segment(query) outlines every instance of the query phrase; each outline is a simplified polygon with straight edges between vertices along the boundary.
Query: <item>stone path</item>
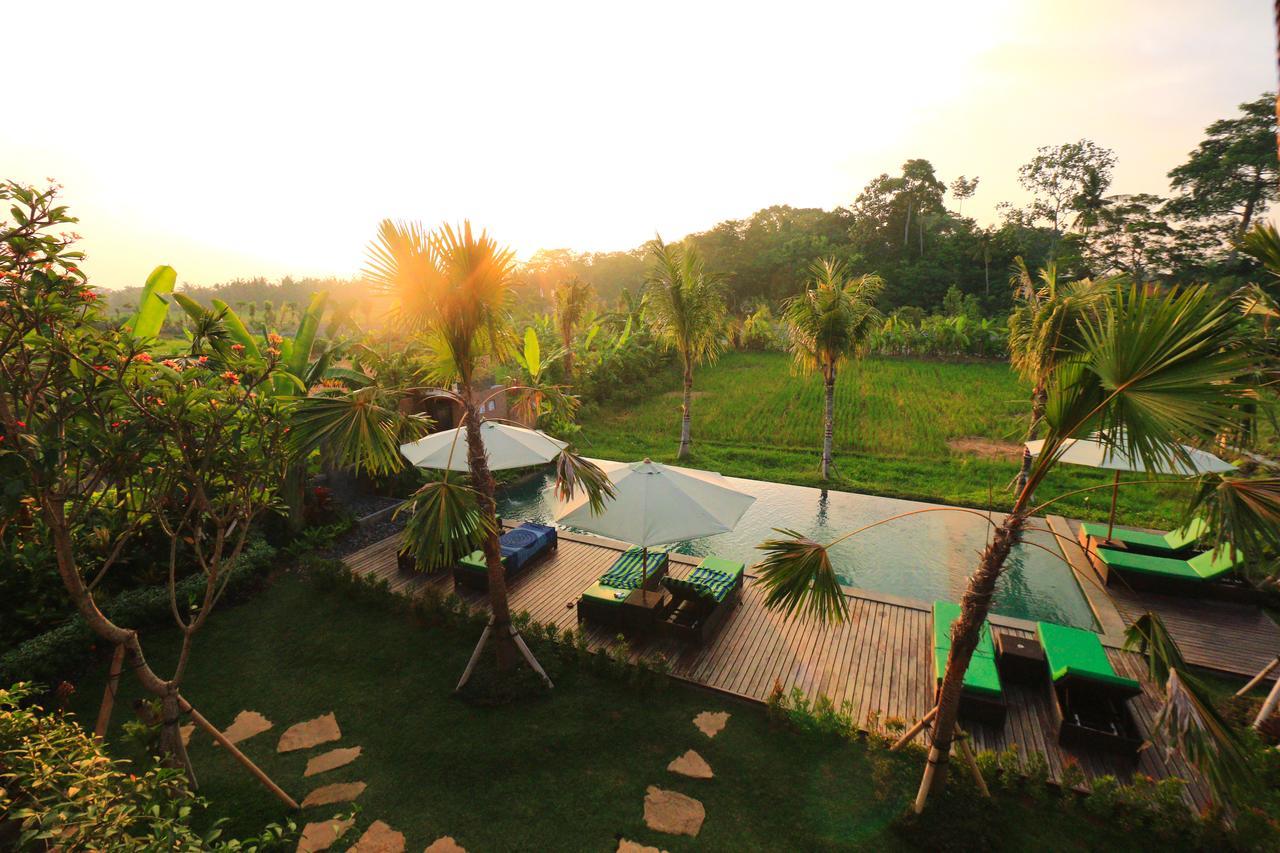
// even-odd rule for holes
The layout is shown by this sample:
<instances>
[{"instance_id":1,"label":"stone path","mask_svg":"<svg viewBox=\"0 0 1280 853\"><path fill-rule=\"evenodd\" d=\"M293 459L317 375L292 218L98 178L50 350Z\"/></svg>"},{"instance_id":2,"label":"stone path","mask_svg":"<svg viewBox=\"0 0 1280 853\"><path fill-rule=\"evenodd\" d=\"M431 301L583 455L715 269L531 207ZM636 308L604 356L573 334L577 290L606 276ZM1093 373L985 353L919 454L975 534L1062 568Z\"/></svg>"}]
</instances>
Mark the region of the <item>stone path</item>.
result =
<instances>
[{"instance_id":1,"label":"stone path","mask_svg":"<svg viewBox=\"0 0 1280 853\"><path fill-rule=\"evenodd\" d=\"M714 738L725 726L730 716L728 712L709 712L703 711L693 719L693 724L709 738Z\"/></svg>"},{"instance_id":2,"label":"stone path","mask_svg":"<svg viewBox=\"0 0 1280 853\"><path fill-rule=\"evenodd\" d=\"M701 779L712 779L714 775L709 765L695 750L690 749L685 754L674 760L666 767L669 771L692 778Z\"/></svg>"},{"instance_id":3,"label":"stone path","mask_svg":"<svg viewBox=\"0 0 1280 853\"><path fill-rule=\"evenodd\" d=\"M310 748L320 744L337 740L342 737L335 715L331 712L315 719L293 725L283 733L277 746L277 752L282 753Z\"/></svg>"},{"instance_id":4,"label":"stone path","mask_svg":"<svg viewBox=\"0 0 1280 853\"><path fill-rule=\"evenodd\" d=\"M350 782L348 783L335 783L319 787L310 792L301 803L301 808L323 805L330 805L336 803L354 801L366 788L366 782Z\"/></svg>"},{"instance_id":5,"label":"stone path","mask_svg":"<svg viewBox=\"0 0 1280 853\"><path fill-rule=\"evenodd\" d=\"M356 843L346 853L404 853L406 842L403 833L398 832L381 820L377 820L369 827Z\"/></svg>"},{"instance_id":6,"label":"stone path","mask_svg":"<svg viewBox=\"0 0 1280 853\"><path fill-rule=\"evenodd\" d=\"M337 748L313 757L309 760L303 775L308 777L332 770L347 765L361 755L362 747L357 746L349 748Z\"/></svg>"},{"instance_id":7,"label":"stone path","mask_svg":"<svg viewBox=\"0 0 1280 853\"><path fill-rule=\"evenodd\" d=\"M182 744L185 748L190 745L190 739L195 729L195 724L188 724L179 726L179 731Z\"/></svg>"},{"instance_id":8,"label":"stone path","mask_svg":"<svg viewBox=\"0 0 1280 853\"><path fill-rule=\"evenodd\" d=\"M297 853L320 853L330 848L336 840L348 831L355 823L354 818L343 820L332 820L309 823L304 826L297 849Z\"/></svg>"},{"instance_id":9,"label":"stone path","mask_svg":"<svg viewBox=\"0 0 1280 853\"><path fill-rule=\"evenodd\" d=\"M465 849L458 844L451 836L445 836L437 839L425 849L424 853L466 853Z\"/></svg>"},{"instance_id":10,"label":"stone path","mask_svg":"<svg viewBox=\"0 0 1280 853\"><path fill-rule=\"evenodd\" d=\"M656 847L643 845L639 843L625 839L620 839L616 853L666 853L668 852Z\"/></svg>"},{"instance_id":11,"label":"stone path","mask_svg":"<svg viewBox=\"0 0 1280 853\"><path fill-rule=\"evenodd\" d=\"M237 744L251 737L255 736L272 728L273 723L260 713L246 710L240 712L232 723L222 734L233 744Z\"/></svg>"},{"instance_id":12,"label":"stone path","mask_svg":"<svg viewBox=\"0 0 1280 853\"><path fill-rule=\"evenodd\" d=\"M697 836L705 819L705 810L701 802L678 792L661 789L651 785L646 792L644 807L644 817L647 826L655 831L680 835Z\"/></svg>"}]
</instances>

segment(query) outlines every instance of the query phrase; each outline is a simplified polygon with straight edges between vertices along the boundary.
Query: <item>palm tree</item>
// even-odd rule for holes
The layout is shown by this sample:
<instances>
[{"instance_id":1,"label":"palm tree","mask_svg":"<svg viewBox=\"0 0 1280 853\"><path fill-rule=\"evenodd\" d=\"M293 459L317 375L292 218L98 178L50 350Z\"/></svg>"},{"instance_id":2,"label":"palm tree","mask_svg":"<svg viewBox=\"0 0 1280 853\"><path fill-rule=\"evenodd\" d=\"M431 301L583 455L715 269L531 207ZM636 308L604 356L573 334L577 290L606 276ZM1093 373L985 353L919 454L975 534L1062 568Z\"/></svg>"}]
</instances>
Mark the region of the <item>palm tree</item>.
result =
<instances>
[{"instance_id":1,"label":"palm tree","mask_svg":"<svg viewBox=\"0 0 1280 853\"><path fill-rule=\"evenodd\" d=\"M575 276L555 287L554 296L557 326L564 351L564 363L566 380L572 381L574 370L573 346L575 328L582 318L590 304L593 292L590 284Z\"/></svg>"},{"instance_id":2,"label":"palm tree","mask_svg":"<svg viewBox=\"0 0 1280 853\"><path fill-rule=\"evenodd\" d=\"M1151 468L1185 455L1180 442L1208 441L1239 415L1233 406L1248 390L1234 379L1246 371L1250 357L1241 343L1242 317L1230 303L1215 298L1205 286L1165 294L1148 293L1136 287L1114 290L1068 334L1076 338L1070 356L1057 361L1046 381L1045 442L1009 514L999 523L976 510L946 507L918 509L906 514L947 511L975 514L993 527L987 545L961 599L961 615L952 626L950 651L932 717L931 747L915 808L920 812L930 791L943 782L956 724L962 683L1006 561L1033 517L1048 505L1033 506L1031 496L1054 467L1071 439L1100 431L1103 436L1125 436L1125 449ZM821 545L792 530L759 546L767 556L757 567L769 607L834 622L847 618L847 604L829 557L829 548L874 524ZM1280 538L1280 499L1259 500L1256 493L1280 490L1280 482L1217 478L1216 488L1202 488L1196 509L1206 514L1219 539L1234 542L1254 561Z\"/></svg>"},{"instance_id":3,"label":"palm tree","mask_svg":"<svg viewBox=\"0 0 1280 853\"><path fill-rule=\"evenodd\" d=\"M393 298L398 320L425 335L430 353L430 377L439 387L430 390L428 395L450 399L462 409L470 484L459 484L446 472L420 489L413 499L416 510L413 520L422 552L443 561L477 539L486 559L491 617L459 686L465 683L486 640L493 636L498 667L504 671L513 667L517 648L546 681L551 684L512 626L496 516L493 480L481 434L483 400L477 400L474 387L482 369L506 359L512 352L511 322L507 312L515 271L514 254L483 232L476 236L468 221L459 229L446 224L430 233L419 224L384 220L368 252L367 278ZM597 467L565 452L557 465L557 487L563 496L571 496L576 488L584 488L596 507L611 493L606 476Z\"/></svg>"},{"instance_id":4,"label":"palm tree","mask_svg":"<svg viewBox=\"0 0 1280 853\"><path fill-rule=\"evenodd\" d=\"M1009 347L1011 364L1021 377L1032 385L1031 411L1026 440L1034 439L1045 414L1049 378L1058 366L1072 355L1078 338L1073 332L1093 309L1118 283L1119 279L1086 280L1070 283L1059 283L1056 262L1050 260L1033 278L1021 256L1014 258L1014 268L1010 280L1017 306L1009 318ZM1033 463L1030 451L1024 448L1017 487L1020 493L1025 487Z\"/></svg>"},{"instance_id":5,"label":"palm tree","mask_svg":"<svg viewBox=\"0 0 1280 853\"><path fill-rule=\"evenodd\" d=\"M707 270L700 254L693 248L666 244L658 236L649 246L652 263L648 272L644 303L645 316L655 337L676 350L681 360L683 383L681 435L678 458L688 457L691 440L691 408L694 365L714 360L721 345L721 333L726 312L721 277Z\"/></svg>"},{"instance_id":6,"label":"palm tree","mask_svg":"<svg viewBox=\"0 0 1280 853\"><path fill-rule=\"evenodd\" d=\"M834 422L834 395L838 368L851 358L857 356L867 340L883 319L873 303L883 288L883 281L875 274L854 277L847 274L843 264L832 257L813 262L806 291L786 302L785 319L789 329L790 347L796 368L804 372L821 371L825 394L823 446L820 477L828 480L832 465Z\"/></svg>"}]
</instances>

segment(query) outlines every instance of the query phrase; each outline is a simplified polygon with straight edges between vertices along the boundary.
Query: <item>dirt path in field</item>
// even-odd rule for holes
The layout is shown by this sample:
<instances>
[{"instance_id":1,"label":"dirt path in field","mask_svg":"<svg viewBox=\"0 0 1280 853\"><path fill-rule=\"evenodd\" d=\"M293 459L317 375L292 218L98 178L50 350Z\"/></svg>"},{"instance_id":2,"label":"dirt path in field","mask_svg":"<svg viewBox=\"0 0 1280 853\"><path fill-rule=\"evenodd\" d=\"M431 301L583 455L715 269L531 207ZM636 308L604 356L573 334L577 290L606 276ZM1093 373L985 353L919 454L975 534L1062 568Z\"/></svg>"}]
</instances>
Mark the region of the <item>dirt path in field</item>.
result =
<instances>
[{"instance_id":1,"label":"dirt path in field","mask_svg":"<svg viewBox=\"0 0 1280 853\"><path fill-rule=\"evenodd\" d=\"M967 436L947 441L948 445L955 452L973 454L985 458L1015 461L1021 457L1022 445L1017 443L1000 441L981 437Z\"/></svg>"}]
</instances>

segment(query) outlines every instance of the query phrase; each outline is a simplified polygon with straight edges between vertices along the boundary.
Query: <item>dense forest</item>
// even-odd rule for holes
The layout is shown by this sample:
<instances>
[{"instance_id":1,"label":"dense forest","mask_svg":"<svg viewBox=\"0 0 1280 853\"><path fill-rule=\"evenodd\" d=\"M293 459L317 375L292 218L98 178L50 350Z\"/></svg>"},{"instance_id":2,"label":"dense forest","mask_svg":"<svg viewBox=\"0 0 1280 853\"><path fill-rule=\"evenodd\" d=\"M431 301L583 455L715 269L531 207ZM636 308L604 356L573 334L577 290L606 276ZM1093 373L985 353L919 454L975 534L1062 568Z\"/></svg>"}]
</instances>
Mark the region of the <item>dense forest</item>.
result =
<instances>
[{"instance_id":1,"label":"dense forest","mask_svg":"<svg viewBox=\"0 0 1280 853\"><path fill-rule=\"evenodd\" d=\"M1119 272L1148 283L1211 282L1229 289L1247 282L1256 271L1253 261L1236 250L1236 242L1264 213L1278 195L1275 96L1269 93L1239 106L1236 114L1210 124L1201 143L1169 173L1169 195L1110 193L1116 153L1087 139L1041 148L1017 171L1027 202L998 204L998 222L983 226L963 211L981 183L981 176L941 176L927 159L906 159L898 173L877 175L848 205L831 210L777 205L683 238L701 251L711 269L727 275L730 306L740 314L799 292L811 263L819 256L835 256L855 273L876 272L886 281L880 306L887 311L906 306L937 312L953 287L987 316L1005 315L1012 301L1007 279L1014 258L1021 256L1032 269L1053 260L1070 279ZM337 279L285 279L275 283L259 278L183 289L202 303L218 297L234 307L252 326L291 327L315 290L330 290L334 303L365 329L377 319L378 308L358 281ZM575 277L589 282L604 303L637 296L645 281L645 249L640 246L629 251L586 253L554 248L537 251L522 267L522 289L528 303L549 305L556 284ZM124 314L136 303L137 288L109 292L111 310Z\"/></svg>"}]
</instances>

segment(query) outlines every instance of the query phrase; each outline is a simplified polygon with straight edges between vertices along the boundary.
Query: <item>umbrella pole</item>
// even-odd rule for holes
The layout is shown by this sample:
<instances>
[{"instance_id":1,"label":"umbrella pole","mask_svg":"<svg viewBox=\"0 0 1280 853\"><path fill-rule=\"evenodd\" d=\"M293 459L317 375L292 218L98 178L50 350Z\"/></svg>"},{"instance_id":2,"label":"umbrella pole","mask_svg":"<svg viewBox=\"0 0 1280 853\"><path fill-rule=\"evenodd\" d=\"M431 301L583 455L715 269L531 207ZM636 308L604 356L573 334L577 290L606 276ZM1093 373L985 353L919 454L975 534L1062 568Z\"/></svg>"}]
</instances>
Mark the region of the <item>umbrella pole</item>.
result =
<instances>
[{"instance_id":1,"label":"umbrella pole","mask_svg":"<svg viewBox=\"0 0 1280 853\"><path fill-rule=\"evenodd\" d=\"M642 596L642 600L647 600L647 593L646 589L647 581L647 546L642 546L642 580L640 588Z\"/></svg>"},{"instance_id":2,"label":"umbrella pole","mask_svg":"<svg viewBox=\"0 0 1280 853\"><path fill-rule=\"evenodd\" d=\"M1120 472L1118 469L1114 475L1112 498L1109 516L1108 532L1107 537L1108 542L1111 541L1114 525L1116 508L1118 496L1118 490L1120 478Z\"/></svg>"}]
</instances>

